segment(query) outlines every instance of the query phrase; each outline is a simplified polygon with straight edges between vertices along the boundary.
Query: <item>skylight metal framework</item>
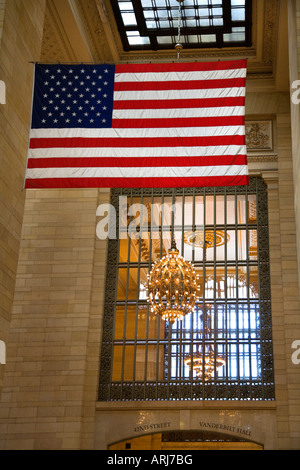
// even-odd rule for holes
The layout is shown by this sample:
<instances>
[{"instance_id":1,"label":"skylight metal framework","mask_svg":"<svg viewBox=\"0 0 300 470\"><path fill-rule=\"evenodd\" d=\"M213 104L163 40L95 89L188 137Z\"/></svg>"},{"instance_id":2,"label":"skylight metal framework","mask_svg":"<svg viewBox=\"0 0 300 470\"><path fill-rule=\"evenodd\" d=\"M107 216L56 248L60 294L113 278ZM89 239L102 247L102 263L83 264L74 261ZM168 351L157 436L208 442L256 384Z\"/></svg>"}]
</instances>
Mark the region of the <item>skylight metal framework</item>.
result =
<instances>
[{"instance_id":1,"label":"skylight metal framework","mask_svg":"<svg viewBox=\"0 0 300 470\"><path fill-rule=\"evenodd\" d=\"M186 49L204 48L244 47L251 46L251 26L252 0L184 0L182 8L181 42ZM112 5L123 45L125 51L136 50L152 50L173 49L176 43L178 30L178 0L111 0Z\"/></svg>"}]
</instances>

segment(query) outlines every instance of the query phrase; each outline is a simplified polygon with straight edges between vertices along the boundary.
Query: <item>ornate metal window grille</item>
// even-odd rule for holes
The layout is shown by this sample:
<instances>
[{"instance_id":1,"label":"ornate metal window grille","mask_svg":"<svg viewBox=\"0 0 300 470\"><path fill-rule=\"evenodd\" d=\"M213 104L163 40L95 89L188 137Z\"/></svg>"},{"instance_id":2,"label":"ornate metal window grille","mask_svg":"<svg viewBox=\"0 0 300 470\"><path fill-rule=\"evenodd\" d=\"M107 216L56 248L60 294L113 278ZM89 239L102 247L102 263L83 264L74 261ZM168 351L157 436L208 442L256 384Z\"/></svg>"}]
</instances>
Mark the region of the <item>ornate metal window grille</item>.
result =
<instances>
[{"instance_id":1,"label":"ornate metal window grille","mask_svg":"<svg viewBox=\"0 0 300 470\"><path fill-rule=\"evenodd\" d=\"M116 232L119 237L109 239L106 280L106 290L100 372L99 401L139 400L274 400L274 392L270 287L268 232L268 208L266 187L261 178L251 178L248 187L153 189L120 189L112 190L111 202L116 209ZM201 298L192 314L171 325L151 313L146 299L145 282L152 263L163 256L170 245L170 234L173 229L177 245L185 259L193 262L202 287ZM184 363L184 357L200 347L211 346L215 352L225 360L224 366L215 370L211 380L203 381L196 377ZM201 237L212 243L204 249L201 245ZM209 321L209 334L203 334L205 321ZM208 306L209 314L203 309L203 305ZM175 215L170 210L173 204Z\"/></svg>"}]
</instances>

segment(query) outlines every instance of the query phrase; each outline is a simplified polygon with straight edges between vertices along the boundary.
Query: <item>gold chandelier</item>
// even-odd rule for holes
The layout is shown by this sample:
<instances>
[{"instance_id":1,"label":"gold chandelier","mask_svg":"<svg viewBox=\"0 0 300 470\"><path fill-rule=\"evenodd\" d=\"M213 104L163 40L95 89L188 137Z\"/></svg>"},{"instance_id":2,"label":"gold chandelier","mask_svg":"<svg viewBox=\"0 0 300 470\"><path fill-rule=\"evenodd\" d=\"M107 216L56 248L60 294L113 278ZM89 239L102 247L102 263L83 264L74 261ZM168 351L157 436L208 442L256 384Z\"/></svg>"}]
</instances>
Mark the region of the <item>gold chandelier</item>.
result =
<instances>
[{"instance_id":1,"label":"gold chandelier","mask_svg":"<svg viewBox=\"0 0 300 470\"><path fill-rule=\"evenodd\" d=\"M171 247L168 251L168 255L164 257L152 265L152 269L148 277L148 300L151 306L151 312L161 316L162 319L173 323L177 320L182 320L185 316L193 311L197 297L196 273L193 265L180 256L174 240L173 241Z\"/></svg>"},{"instance_id":2,"label":"gold chandelier","mask_svg":"<svg viewBox=\"0 0 300 470\"><path fill-rule=\"evenodd\" d=\"M184 361L187 366L192 370L201 381L209 381L214 375L217 370L225 364L225 360L222 358L216 355L214 349L212 345L207 343L203 345L200 345L198 350L194 353L185 357ZM210 321L210 316L206 311L211 308L211 305L203 305L203 311L202 318L205 316L203 320L203 329L204 341L210 337L210 329L208 325Z\"/></svg>"},{"instance_id":3,"label":"gold chandelier","mask_svg":"<svg viewBox=\"0 0 300 470\"><path fill-rule=\"evenodd\" d=\"M187 366L192 370L193 370L198 378L203 381L208 381L213 377L216 367L216 370L224 365L225 361L220 357L216 357L212 346L206 344L204 354L201 347L196 352L191 355L186 357L184 361Z\"/></svg>"}]
</instances>

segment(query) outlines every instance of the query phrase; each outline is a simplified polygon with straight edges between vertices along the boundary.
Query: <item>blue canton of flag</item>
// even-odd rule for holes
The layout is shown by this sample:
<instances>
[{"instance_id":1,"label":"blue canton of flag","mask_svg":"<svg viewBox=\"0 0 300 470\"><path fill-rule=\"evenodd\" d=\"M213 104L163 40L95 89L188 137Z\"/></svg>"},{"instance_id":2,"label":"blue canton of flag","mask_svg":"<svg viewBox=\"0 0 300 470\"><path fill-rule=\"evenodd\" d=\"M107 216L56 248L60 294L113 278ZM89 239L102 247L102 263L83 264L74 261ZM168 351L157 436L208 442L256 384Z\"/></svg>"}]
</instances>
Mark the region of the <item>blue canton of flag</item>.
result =
<instances>
[{"instance_id":1,"label":"blue canton of flag","mask_svg":"<svg viewBox=\"0 0 300 470\"><path fill-rule=\"evenodd\" d=\"M78 65L44 65L36 64L35 85L33 104L32 121L32 128L109 128L112 124L113 92L114 88L114 75L115 67L112 65Z\"/></svg>"}]
</instances>

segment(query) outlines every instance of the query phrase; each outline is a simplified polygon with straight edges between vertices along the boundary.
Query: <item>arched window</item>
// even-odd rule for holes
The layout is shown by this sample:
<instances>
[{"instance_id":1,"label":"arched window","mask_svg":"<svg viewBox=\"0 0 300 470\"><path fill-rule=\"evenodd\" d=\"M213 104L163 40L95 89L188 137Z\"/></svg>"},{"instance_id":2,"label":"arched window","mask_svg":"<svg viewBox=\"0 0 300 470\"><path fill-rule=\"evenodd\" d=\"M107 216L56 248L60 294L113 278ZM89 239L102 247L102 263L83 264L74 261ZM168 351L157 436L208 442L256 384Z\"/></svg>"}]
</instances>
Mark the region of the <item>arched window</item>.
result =
<instances>
[{"instance_id":1,"label":"arched window","mask_svg":"<svg viewBox=\"0 0 300 470\"><path fill-rule=\"evenodd\" d=\"M119 400L274 400L268 235L267 189L261 178L250 178L249 186L218 188L136 189L112 190L112 200L117 217L117 239L110 239L108 243L107 273L100 374L99 401ZM166 254L171 244L171 232L174 236L179 253L194 265L198 278L200 297L193 312L180 321L171 324L152 313L147 300L147 276L152 264ZM211 362L210 375L205 373L208 358Z\"/></svg>"}]
</instances>

